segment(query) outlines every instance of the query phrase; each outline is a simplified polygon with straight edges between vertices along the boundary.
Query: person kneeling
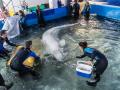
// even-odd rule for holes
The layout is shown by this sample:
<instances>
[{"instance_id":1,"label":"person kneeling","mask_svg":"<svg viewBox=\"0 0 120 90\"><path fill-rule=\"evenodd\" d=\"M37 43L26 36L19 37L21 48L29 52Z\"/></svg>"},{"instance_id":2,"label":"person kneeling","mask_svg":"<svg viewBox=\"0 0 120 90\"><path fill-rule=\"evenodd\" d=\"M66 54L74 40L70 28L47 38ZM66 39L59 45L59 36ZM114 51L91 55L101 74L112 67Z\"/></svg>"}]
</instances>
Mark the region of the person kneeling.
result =
<instances>
[{"instance_id":1,"label":"person kneeling","mask_svg":"<svg viewBox=\"0 0 120 90\"><path fill-rule=\"evenodd\" d=\"M40 62L40 57L36 55L32 50L31 52L32 42L33 41L28 41L27 40L26 45L25 47L20 47L20 48L16 53L11 59L9 62L10 64L11 69L17 71L18 71L20 76L26 74L27 73L31 73L34 77L36 74L37 73L33 70L34 66L34 62L36 61Z\"/></svg>"}]
</instances>

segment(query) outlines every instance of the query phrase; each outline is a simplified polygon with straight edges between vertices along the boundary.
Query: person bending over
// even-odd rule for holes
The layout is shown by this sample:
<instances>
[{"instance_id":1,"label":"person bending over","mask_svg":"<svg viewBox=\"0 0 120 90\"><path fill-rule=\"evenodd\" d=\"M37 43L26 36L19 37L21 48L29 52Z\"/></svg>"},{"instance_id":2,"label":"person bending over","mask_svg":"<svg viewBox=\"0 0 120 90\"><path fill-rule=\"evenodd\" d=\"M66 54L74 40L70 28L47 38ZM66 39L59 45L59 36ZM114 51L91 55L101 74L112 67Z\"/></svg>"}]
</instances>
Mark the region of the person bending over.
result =
<instances>
[{"instance_id":1,"label":"person bending over","mask_svg":"<svg viewBox=\"0 0 120 90\"><path fill-rule=\"evenodd\" d=\"M7 37L7 31L6 30L2 30L0 33L0 57L5 58L6 56L9 57L9 51L6 49L5 49L3 45L4 43L5 42L10 45L13 46L18 46L15 44L10 42Z\"/></svg>"},{"instance_id":2,"label":"person bending over","mask_svg":"<svg viewBox=\"0 0 120 90\"><path fill-rule=\"evenodd\" d=\"M108 65L108 61L104 54L103 54L99 51L93 48L88 47L88 46L87 42L80 42L79 44L80 48L84 53L84 55L80 56L76 56L76 58L84 58L86 56L90 57L92 62L95 61L94 66L93 73L96 75L93 77L94 78L89 81L87 81L87 84L91 86L96 86L99 81L100 81L100 77L106 69Z\"/></svg>"},{"instance_id":3,"label":"person bending over","mask_svg":"<svg viewBox=\"0 0 120 90\"><path fill-rule=\"evenodd\" d=\"M34 57L36 62L37 60L39 62L40 61L40 57L36 55L32 50L31 52L32 45L32 41L28 41L24 44L26 44L25 47L23 47L17 51L17 52L13 58L12 59L10 63L10 65L11 69L12 69L18 72L20 74L18 75L23 75L27 73L31 73L32 75L36 75L36 73L33 69L32 67L28 67L24 65L24 61L29 57Z\"/></svg>"}]
</instances>

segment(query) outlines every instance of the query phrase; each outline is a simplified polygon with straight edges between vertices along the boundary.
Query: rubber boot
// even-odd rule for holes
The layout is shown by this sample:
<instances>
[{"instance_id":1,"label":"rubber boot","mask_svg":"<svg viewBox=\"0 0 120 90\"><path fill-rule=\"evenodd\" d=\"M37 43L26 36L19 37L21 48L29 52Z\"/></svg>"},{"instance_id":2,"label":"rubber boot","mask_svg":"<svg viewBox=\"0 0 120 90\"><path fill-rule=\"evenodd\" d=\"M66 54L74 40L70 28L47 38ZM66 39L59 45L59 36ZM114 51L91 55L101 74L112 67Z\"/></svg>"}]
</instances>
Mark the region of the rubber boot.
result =
<instances>
[{"instance_id":1,"label":"rubber boot","mask_svg":"<svg viewBox=\"0 0 120 90\"><path fill-rule=\"evenodd\" d=\"M96 87L97 83L96 80L94 81L86 81L87 85L91 86Z\"/></svg>"},{"instance_id":2,"label":"rubber boot","mask_svg":"<svg viewBox=\"0 0 120 90\"><path fill-rule=\"evenodd\" d=\"M100 79L100 74L96 74L95 78L96 82L99 82L101 78Z\"/></svg>"},{"instance_id":3,"label":"rubber boot","mask_svg":"<svg viewBox=\"0 0 120 90\"><path fill-rule=\"evenodd\" d=\"M87 81L87 85L92 86L96 86L97 84L100 80L100 74L96 74L96 76L92 79L89 81Z\"/></svg>"}]
</instances>

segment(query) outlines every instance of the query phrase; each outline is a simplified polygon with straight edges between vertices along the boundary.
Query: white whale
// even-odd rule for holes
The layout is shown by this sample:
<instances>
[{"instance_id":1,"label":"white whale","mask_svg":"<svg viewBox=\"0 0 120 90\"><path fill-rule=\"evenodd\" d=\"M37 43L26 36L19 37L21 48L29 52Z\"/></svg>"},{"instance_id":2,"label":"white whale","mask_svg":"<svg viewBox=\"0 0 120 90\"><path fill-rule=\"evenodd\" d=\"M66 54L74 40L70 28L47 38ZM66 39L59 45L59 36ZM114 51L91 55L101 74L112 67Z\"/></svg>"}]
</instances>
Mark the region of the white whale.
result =
<instances>
[{"instance_id":1,"label":"white whale","mask_svg":"<svg viewBox=\"0 0 120 90\"><path fill-rule=\"evenodd\" d=\"M62 30L64 30L64 28L72 26L76 24L78 23L76 23L74 24L69 24L60 26L54 27L48 30L43 34L42 39L44 45L45 45L47 53L51 54L52 55L59 61L63 61L63 60L67 54L67 52L64 52L64 47L66 44L64 39L60 40L58 37L59 32Z\"/></svg>"}]
</instances>

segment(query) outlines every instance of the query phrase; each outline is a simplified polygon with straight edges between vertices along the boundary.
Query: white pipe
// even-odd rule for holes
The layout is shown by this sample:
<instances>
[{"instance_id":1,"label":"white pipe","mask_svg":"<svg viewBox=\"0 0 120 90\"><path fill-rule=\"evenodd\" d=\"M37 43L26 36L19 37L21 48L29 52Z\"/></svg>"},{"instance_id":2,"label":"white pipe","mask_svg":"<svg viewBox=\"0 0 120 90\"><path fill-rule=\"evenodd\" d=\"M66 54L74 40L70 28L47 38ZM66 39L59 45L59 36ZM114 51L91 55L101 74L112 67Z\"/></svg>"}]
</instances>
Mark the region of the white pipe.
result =
<instances>
[{"instance_id":1,"label":"white pipe","mask_svg":"<svg viewBox=\"0 0 120 90\"><path fill-rule=\"evenodd\" d=\"M58 0L49 0L49 8L53 9L54 8L58 8Z\"/></svg>"}]
</instances>

